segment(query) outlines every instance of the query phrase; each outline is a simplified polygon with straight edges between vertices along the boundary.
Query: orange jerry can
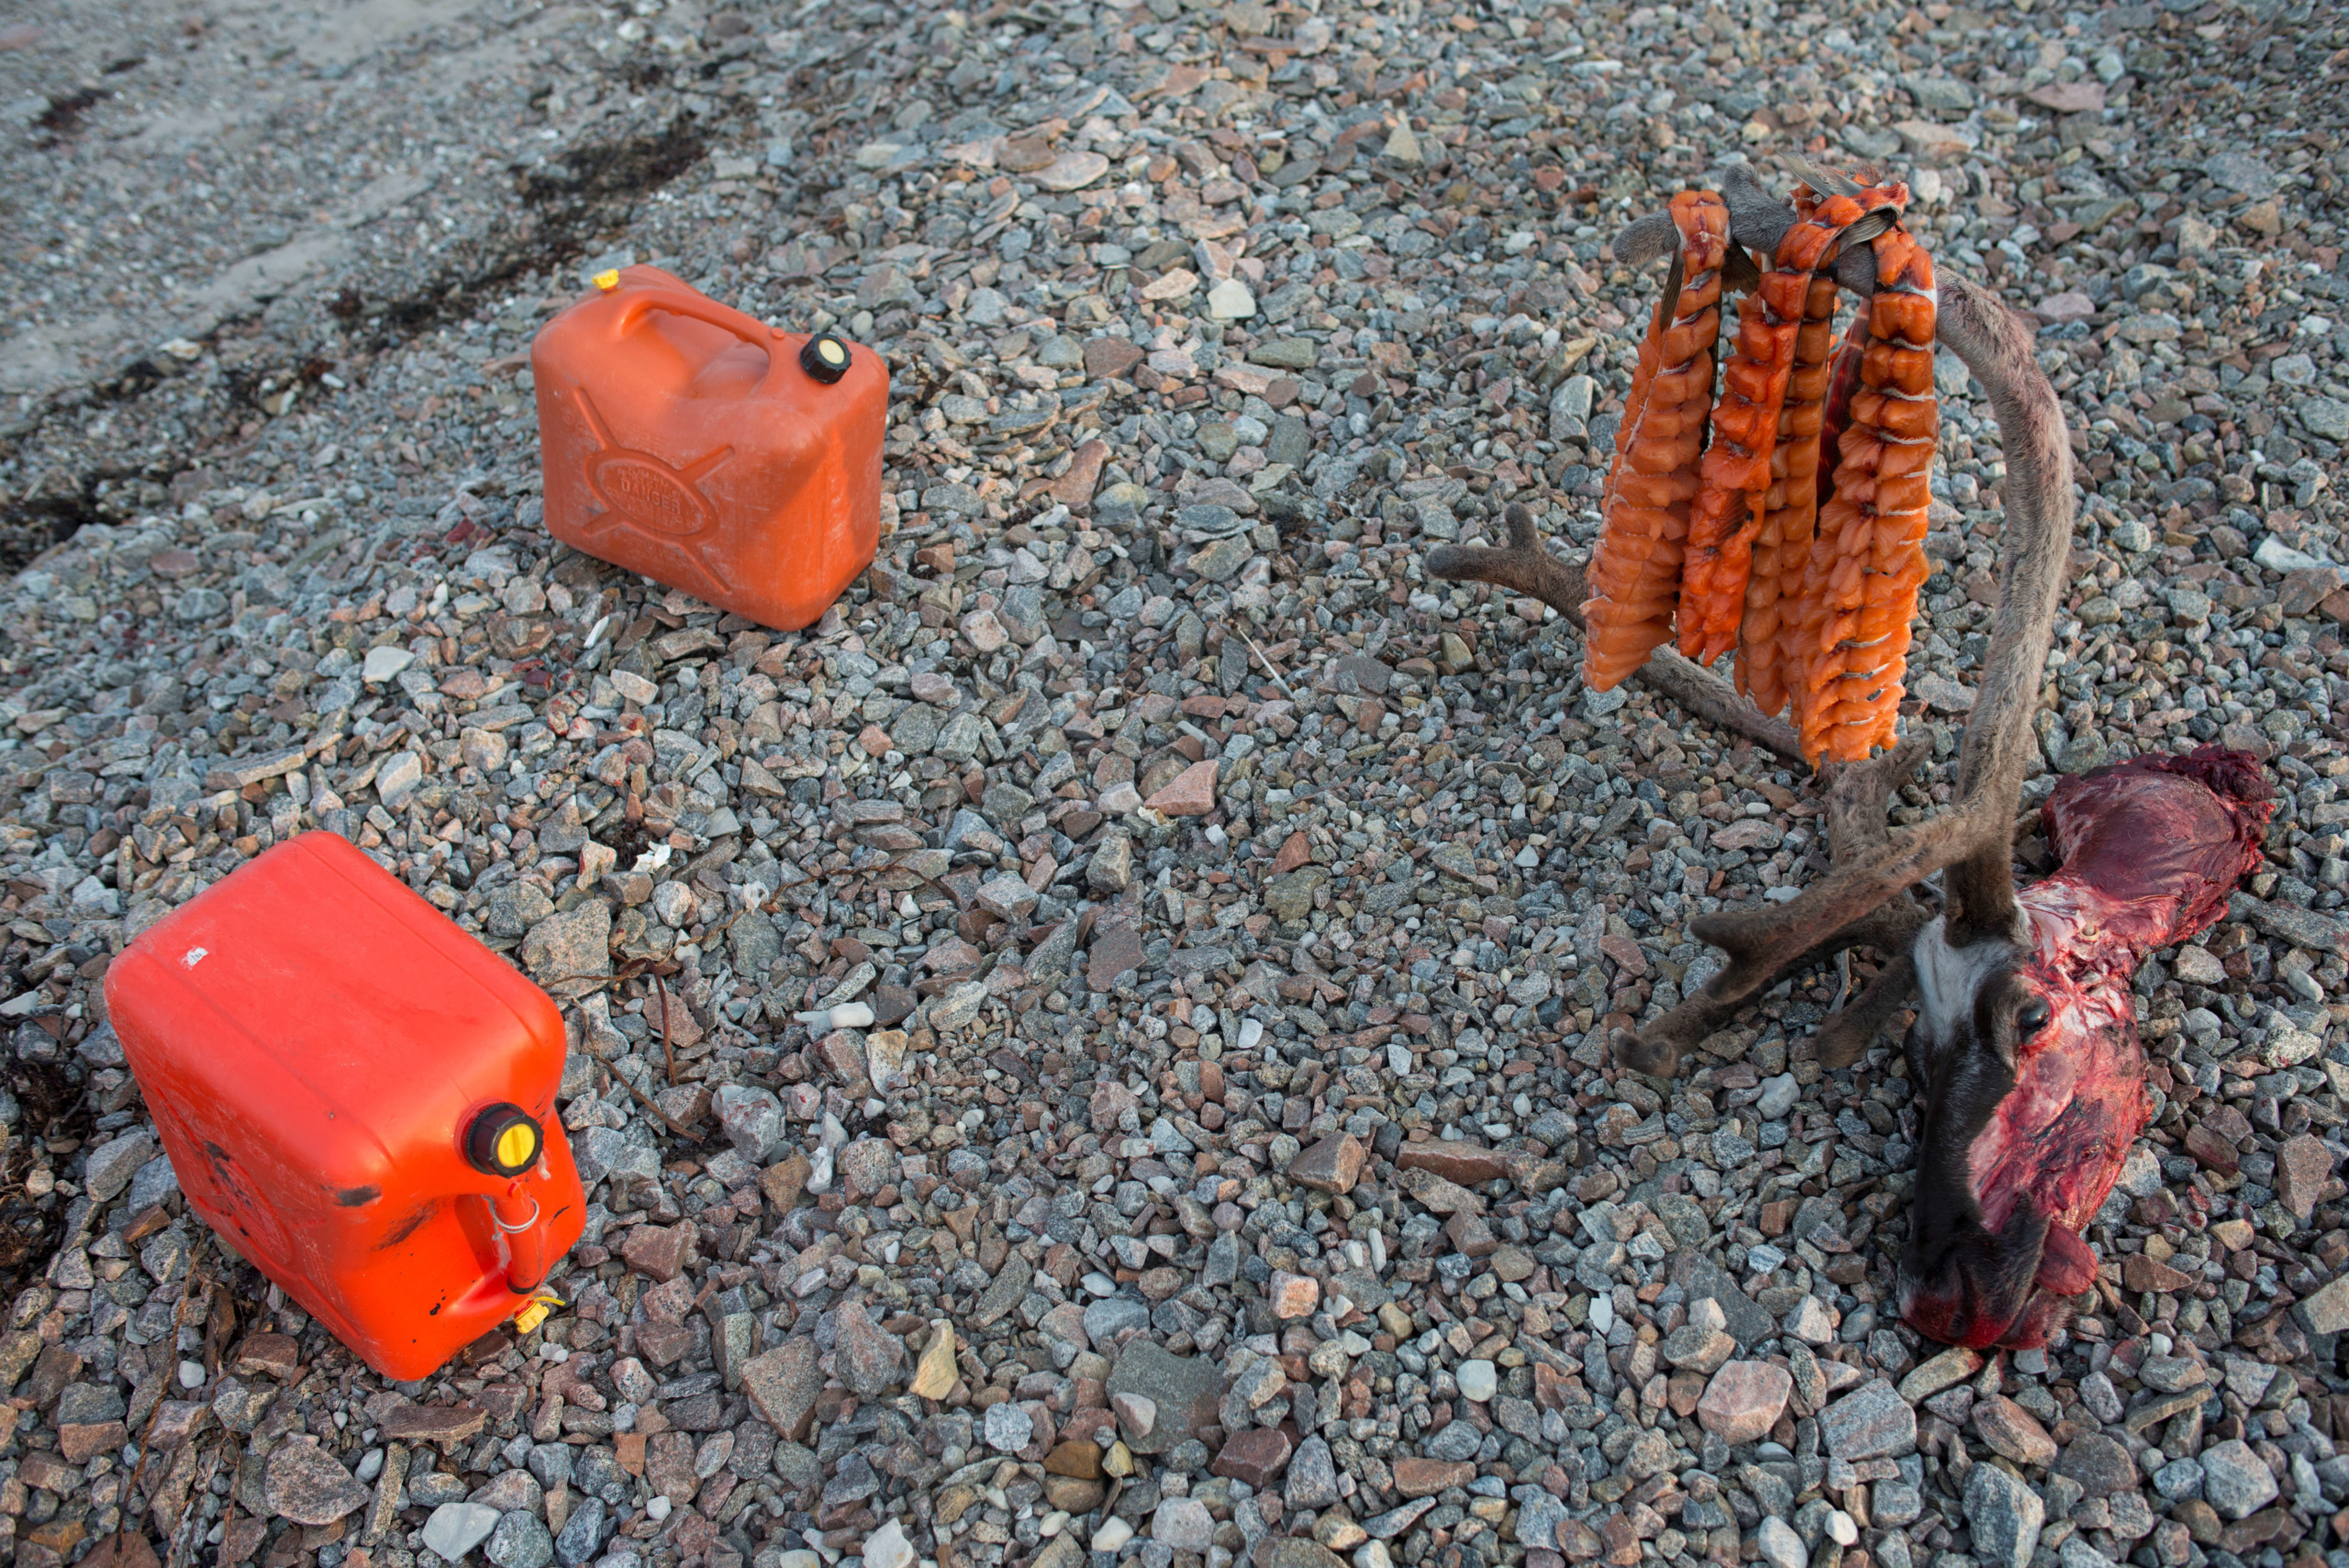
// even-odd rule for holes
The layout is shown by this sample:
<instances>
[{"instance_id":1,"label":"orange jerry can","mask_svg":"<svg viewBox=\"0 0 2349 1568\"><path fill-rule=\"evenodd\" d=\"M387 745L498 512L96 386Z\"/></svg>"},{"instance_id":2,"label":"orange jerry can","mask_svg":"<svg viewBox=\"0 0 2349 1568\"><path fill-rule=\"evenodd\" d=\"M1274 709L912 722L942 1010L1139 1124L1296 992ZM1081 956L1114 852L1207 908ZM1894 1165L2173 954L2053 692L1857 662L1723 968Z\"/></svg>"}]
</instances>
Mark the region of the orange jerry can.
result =
<instances>
[{"instance_id":1,"label":"orange jerry can","mask_svg":"<svg viewBox=\"0 0 2349 1568\"><path fill-rule=\"evenodd\" d=\"M554 1106L565 1056L565 1027L551 998L338 835L308 832L264 853L143 933L107 969L106 1007L191 1208L383 1376L409 1381L429 1375L459 1350L523 1309L584 1228L584 1193Z\"/></svg>"},{"instance_id":2,"label":"orange jerry can","mask_svg":"<svg viewBox=\"0 0 2349 1568\"><path fill-rule=\"evenodd\" d=\"M889 375L879 353L832 336L790 334L709 299L669 274L645 265L598 276L598 292L561 313L537 334L530 355L542 449L545 522L556 539L777 630L796 630L815 622L875 556Z\"/></svg>"}]
</instances>

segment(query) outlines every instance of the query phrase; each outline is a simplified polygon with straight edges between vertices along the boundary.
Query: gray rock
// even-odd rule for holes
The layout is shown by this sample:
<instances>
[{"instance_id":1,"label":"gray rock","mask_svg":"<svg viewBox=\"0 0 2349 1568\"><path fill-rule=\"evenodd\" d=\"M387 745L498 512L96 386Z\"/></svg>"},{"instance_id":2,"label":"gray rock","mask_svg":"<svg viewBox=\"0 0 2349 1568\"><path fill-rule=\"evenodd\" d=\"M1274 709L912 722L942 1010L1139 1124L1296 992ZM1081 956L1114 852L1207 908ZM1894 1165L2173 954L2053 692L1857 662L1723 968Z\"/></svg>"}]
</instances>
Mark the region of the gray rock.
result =
<instances>
[{"instance_id":1,"label":"gray rock","mask_svg":"<svg viewBox=\"0 0 2349 1568\"><path fill-rule=\"evenodd\" d=\"M2102 1497L2137 1486L2138 1468L2127 1448L2115 1439L2099 1432L2087 1432L2074 1439L2053 1466L2054 1473L2076 1481L2087 1497Z\"/></svg>"},{"instance_id":2,"label":"gray rock","mask_svg":"<svg viewBox=\"0 0 2349 1568\"><path fill-rule=\"evenodd\" d=\"M1872 1519L1878 1525L1891 1529L1913 1524L1922 1514L1922 1496L1918 1487L1903 1480L1888 1480L1876 1483L1870 1489L1869 1502Z\"/></svg>"},{"instance_id":3,"label":"gray rock","mask_svg":"<svg viewBox=\"0 0 2349 1568\"><path fill-rule=\"evenodd\" d=\"M903 1342L874 1323L863 1300L850 1300L836 1310L834 1317L836 1358L841 1381L862 1398L878 1397L904 1377L906 1352Z\"/></svg>"},{"instance_id":4,"label":"gray rock","mask_svg":"<svg viewBox=\"0 0 2349 1568\"><path fill-rule=\"evenodd\" d=\"M520 951L524 966L540 984L562 995L562 982L579 977L596 978L611 973L610 946L611 907L600 899L589 899L569 912L552 915L534 925L524 938Z\"/></svg>"},{"instance_id":5,"label":"gray rock","mask_svg":"<svg viewBox=\"0 0 2349 1568\"><path fill-rule=\"evenodd\" d=\"M1151 1540L1178 1552L1204 1554L1213 1540L1215 1522L1205 1504L1189 1496L1161 1500L1152 1518Z\"/></svg>"},{"instance_id":6,"label":"gray rock","mask_svg":"<svg viewBox=\"0 0 2349 1568\"><path fill-rule=\"evenodd\" d=\"M1110 1296L1089 1303L1084 1310L1084 1326L1086 1336L1097 1346L1108 1346L1119 1333L1130 1330L1147 1330L1150 1320L1150 1309L1146 1303L1127 1296Z\"/></svg>"},{"instance_id":7,"label":"gray rock","mask_svg":"<svg viewBox=\"0 0 2349 1568\"><path fill-rule=\"evenodd\" d=\"M1691 1306L1700 1300L1710 1299L1722 1310L1728 1331L1736 1340L1741 1350L1750 1350L1755 1344L1776 1334L1778 1327L1771 1315L1747 1296L1723 1268L1693 1248L1686 1248L1675 1255L1671 1266L1671 1282L1682 1286Z\"/></svg>"},{"instance_id":8,"label":"gray rock","mask_svg":"<svg viewBox=\"0 0 2349 1568\"><path fill-rule=\"evenodd\" d=\"M516 1469L500 1472L469 1496L469 1501L490 1508L501 1514L537 1509L543 1502L541 1486L528 1470Z\"/></svg>"},{"instance_id":9,"label":"gray rock","mask_svg":"<svg viewBox=\"0 0 2349 1568\"><path fill-rule=\"evenodd\" d=\"M1234 575L1254 556L1254 546L1244 534L1211 541L1190 556L1184 563L1187 569L1209 582L1223 583Z\"/></svg>"},{"instance_id":10,"label":"gray rock","mask_svg":"<svg viewBox=\"0 0 2349 1568\"><path fill-rule=\"evenodd\" d=\"M1516 1534L1517 1543L1529 1549L1556 1551L1558 1545L1557 1528L1567 1517L1565 1506L1545 1492L1533 1492L1520 1504Z\"/></svg>"},{"instance_id":11,"label":"gray rock","mask_svg":"<svg viewBox=\"0 0 2349 1568\"><path fill-rule=\"evenodd\" d=\"M984 1437L989 1446L1006 1453L1015 1453L1029 1445L1033 1436L1033 1421L1027 1411L1009 1400L990 1407L984 1417Z\"/></svg>"},{"instance_id":12,"label":"gray rock","mask_svg":"<svg viewBox=\"0 0 2349 1568\"><path fill-rule=\"evenodd\" d=\"M1105 1387L1108 1396L1133 1393L1152 1401L1156 1418L1149 1435L1128 1440L1130 1448L1141 1454L1162 1454L1217 1420L1223 1379L1219 1364L1205 1357L1176 1357L1152 1340L1135 1340L1119 1353Z\"/></svg>"},{"instance_id":13,"label":"gray rock","mask_svg":"<svg viewBox=\"0 0 2349 1568\"><path fill-rule=\"evenodd\" d=\"M1105 835L1096 847L1086 867L1086 884L1096 893L1113 894L1123 891L1131 883L1133 875L1133 851L1131 839L1121 832Z\"/></svg>"},{"instance_id":14,"label":"gray rock","mask_svg":"<svg viewBox=\"0 0 2349 1568\"><path fill-rule=\"evenodd\" d=\"M2203 170L2214 182L2240 195L2256 199L2273 194L2276 188L2276 176L2266 163L2251 154L2232 148L2212 155L2204 161Z\"/></svg>"},{"instance_id":15,"label":"gray rock","mask_svg":"<svg viewBox=\"0 0 2349 1568\"><path fill-rule=\"evenodd\" d=\"M328 1524L367 1503L371 1495L337 1459L312 1441L291 1440L269 1455L263 1494L272 1513L300 1524L317 1526Z\"/></svg>"},{"instance_id":16,"label":"gray rock","mask_svg":"<svg viewBox=\"0 0 2349 1568\"><path fill-rule=\"evenodd\" d=\"M1317 1433L1300 1443L1291 1457L1284 1480L1284 1501L1290 1509L1318 1509L1334 1506L1341 1498L1330 1445Z\"/></svg>"},{"instance_id":17,"label":"gray rock","mask_svg":"<svg viewBox=\"0 0 2349 1568\"><path fill-rule=\"evenodd\" d=\"M1800 1536L1780 1518L1774 1515L1762 1518L1757 1531L1756 1541L1764 1561L1773 1568L1805 1568L1809 1559L1809 1553Z\"/></svg>"},{"instance_id":18,"label":"gray rock","mask_svg":"<svg viewBox=\"0 0 2349 1568\"><path fill-rule=\"evenodd\" d=\"M1479 1428L1464 1418L1455 1418L1421 1444L1427 1457L1448 1462L1459 1462L1475 1458L1482 1444L1483 1433Z\"/></svg>"},{"instance_id":19,"label":"gray rock","mask_svg":"<svg viewBox=\"0 0 2349 1568\"><path fill-rule=\"evenodd\" d=\"M2080 1381L2079 1388L2083 1404L2099 1421L2115 1422L2122 1418L2125 1407L2117 1390L2107 1374L2101 1371L2090 1373Z\"/></svg>"},{"instance_id":20,"label":"gray rock","mask_svg":"<svg viewBox=\"0 0 2349 1568\"><path fill-rule=\"evenodd\" d=\"M484 1555L498 1568L544 1568L554 1560L555 1543L545 1524L530 1512L518 1510L503 1513L489 1537Z\"/></svg>"},{"instance_id":21,"label":"gray rock","mask_svg":"<svg viewBox=\"0 0 2349 1568\"><path fill-rule=\"evenodd\" d=\"M434 1509L423 1528L424 1544L443 1560L454 1562L486 1540L496 1528L502 1516L494 1508L469 1502L446 1503ZM600 1512L600 1502L594 1505Z\"/></svg>"},{"instance_id":22,"label":"gray rock","mask_svg":"<svg viewBox=\"0 0 2349 1568\"><path fill-rule=\"evenodd\" d=\"M375 790L385 810L395 811L420 785L424 777L422 761L412 751L400 751L385 759L378 768L375 780Z\"/></svg>"},{"instance_id":23,"label":"gray rock","mask_svg":"<svg viewBox=\"0 0 2349 1568\"><path fill-rule=\"evenodd\" d=\"M1032 1280L1032 1268L1024 1258L1014 1253L1006 1265L982 1294L972 1314L972 1327L988 1328L1008 1314L1025 1296ZM1087 1337L1098 1344L1103 1337L1093 1332L1088 1319Z\"/></svg>"},{"instance_id":24,"label":"gray rock","mask_svg":"<svg viewBox=\"0 0 2349 1568\"><path fill-rule=\"evenodd\" d=\"M2180 1458L2161 1467L2152 1478L2156 1493L2167 1502L2176 1503L2201 1495L2204 1478L2204 1466L2191 1458Z\"/></svg>"},{"instance_id":25,"label":"gray rock","mask_svg":"<svg viewBox=\"0 0 2349 1568\"><path fill-rule=\"evenodd\" d=\"M1978 1462L1968 1473L1962 1503L1972 1535L1976 1560L1987 1568L2029 1568L2044 1518L2044 1505L2037 1494L2019 1479L1994 1464Z\"/></svg>"},{"instance_id":26,"label":"gray rock","mask_svg":"<svg viewBox=\"0 0 2349 1568\"><path fill-rule=\"evenodd\" d=\"M2313 396L2299 400L2296 410L2302 427L2314 436L2332 441L2349 441L2349 403L2328 397Z\"/></svg>"},{"instance_id":27,"label":"gray rock","mask_svg":"<svg viewBox=\"0 0 2349 1568\"><path fill-rule=\"evenodd\" d=\"M1900 1399L1890 1382L1879 1379L1861 1386L1828 1406L1820 1416L1820 1435L1832 1457L1854 1462L1874 1458L1898 1458L1916 1451L1917 1428L1915 1410Z\"/></svg>"},{"instance_id":28,"label":"gray rock","mask_svg":"<svg viewBox=\"0 0 2349 1568\"><path fill-rule=\"evenodd\" d=\"M763 1166L781 1152L785 1130L782 1105L773 1091L755 1085L727 1084L712 1095L711 1106L730 1143L744 1158Z\"/></svg>"},{"instance_id":29,"label":"gray rock","mask_svg":"<svg viewBox=\"0 0 2349 1568\"><path fill-rule=\"evenodd\" d=\"M152 1135L143 1128L125 1132L90 1150L83 1173L83 1187L93 1202L102 1205L110 1202L131 1184L135 1175L155 1156L155 1143Z\"/></svg>"},{"instance_id":30,"label":"gray rock","mask_svg":"<svg viewBox=\"0 0 2349 1568\"><path fill-rule=\"evenodd\" d=\"M601 1548L607 1516L601 1497L590 1496L575 1505L555 1540L554 1548L557 1560L566 1568L578 1568L592 1560Z\"/></svg>"},{"instance_id":31,"label":"gray rock","mask_svg":"<svg viewBox=\"0 0 2349 1568\"><path fill-rule=\"evenodd\" d=\"M163 1201L180 1191L175 1173L167 1155L159 1155L140 1167L132 1179L128 1191L128 1212L134 1215Z\"/></svg>"},{"instance_id":32,"label":"gray rock","mask_svg":"<svg viewBox=\"0 0 2349 1568\"><path fill-rule=\"evenodd\" d=\"M2211 1446L2201 1454L2203 1497L2226 1518L2242 1519L2274 1500L2280 1493L2277 1481L2264 1461L2242 1439L2232 1439Z\"/></svg>"}]
</instances>

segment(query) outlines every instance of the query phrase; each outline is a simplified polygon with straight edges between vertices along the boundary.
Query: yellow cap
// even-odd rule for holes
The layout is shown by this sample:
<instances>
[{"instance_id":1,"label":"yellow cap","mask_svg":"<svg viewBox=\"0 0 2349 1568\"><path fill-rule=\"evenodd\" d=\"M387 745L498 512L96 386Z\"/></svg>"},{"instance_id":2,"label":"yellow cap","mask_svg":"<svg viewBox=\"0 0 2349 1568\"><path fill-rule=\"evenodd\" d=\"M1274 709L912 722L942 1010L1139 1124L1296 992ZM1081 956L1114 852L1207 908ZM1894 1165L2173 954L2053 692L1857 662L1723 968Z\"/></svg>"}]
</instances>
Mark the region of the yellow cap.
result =
<instances>
[{"instance_id":1,"label":"yellow cap","mask_svg":"<svg viewBox=\"0 0 2349 1568\"><path fill-rule=\"evenodd\" d=\"M496 1140L495 1151L498 1162L510 1169L526 1167L534 1162L539 1151L539 1133L536 1127L526 1121L518 1121L504 1129Z\"/></svg>"},{"instance_id":2,"label":"yellow cap","mask_svg":"<svg viewBox=\"0 0 2349 1568\"><path fill-rule=\"evenodd\" d=\"M507 1178L520 1177L538 1162L543 1148L543 1134L538 1123L519 1107L508 1103L498 1103L484 1108L473 1117L462 1136L461 1148L467 1162L484 1174Z\"/></svg>"},{"instance_id":3,"label":"yellow cap","mask_svg":"<svg viewBox=\"0 0 2349 1568\"><path fill-rule=\"evenodd\" d=\"M838 365L846 363L849 356L845 348L837 340L828 337L818 339L817 350L827 362Z\"/></svg>"},{"instance_id":4,"label":"yellow cap","mask_svg":"<svg viewBox=\"0 0 2349 1568\"><path fill-rule=\"evenodd\" d=\"M607 270L596 274L593 280L598 290L607 293L616 290L618 285L620 274L618 270Z\"/></svg>"},{"instance_id":5,"label":"yellow cap","mask_svg":"<svg viewBox=\"0 0 2349 1568\"><path fill-rule=\"evenodd\" d=\"M513 1318L514 1331L518 1335L526 1335L540 1326L555 1308L565 1304L561 1297L543 1291L530 1297L518 1311Z\"/></svg>"}]
</instances>

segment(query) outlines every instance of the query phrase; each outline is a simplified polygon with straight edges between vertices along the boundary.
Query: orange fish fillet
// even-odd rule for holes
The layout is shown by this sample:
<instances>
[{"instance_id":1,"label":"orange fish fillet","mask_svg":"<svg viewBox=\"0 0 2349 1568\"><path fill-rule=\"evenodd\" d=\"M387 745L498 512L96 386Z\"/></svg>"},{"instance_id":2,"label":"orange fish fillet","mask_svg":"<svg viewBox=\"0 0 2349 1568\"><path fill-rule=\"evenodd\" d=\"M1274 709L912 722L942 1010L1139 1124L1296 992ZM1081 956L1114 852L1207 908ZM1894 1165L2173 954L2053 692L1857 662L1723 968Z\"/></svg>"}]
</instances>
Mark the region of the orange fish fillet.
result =
<instances>
[{"instance_id":1,"label":"orange fish fillet","mask_svg":"<svg viewBox=\"0 0 2349 1568\"><path fill-rule=\"evenodd\" d=\"M1806 755L1813 761L1862 759L1873 747L1893 743L1919 591L1929 573L1923 550L1938 427L1932 373L1936 301L1930 257L1898 226L1874 240L1878 283L1868 311L1868 337L1834 475L1834 495L1821 509L1799 596L1781 644L1802 660L1802 678L1795 685L1796 720Z\"/></svg>"},{"instance_id":2,"label":"orange fish fillet","mask_svg":"<svg viewBox=\"0 0 2349 1568\"><path fill-rule=\"evenodd\" d=\"M1654 648L1668 640L1678 594L1689 502L1698 490L1699 456L1711 406L1722 266L1728 245L1728 208L1716 192L1683 192L1673 199L1670 210L1683 240L1640 350L1602 501L1603 525L1587 573L1585 682L1596 690L1611 689L1643 663Z\"/></svg>"}]
</instances>

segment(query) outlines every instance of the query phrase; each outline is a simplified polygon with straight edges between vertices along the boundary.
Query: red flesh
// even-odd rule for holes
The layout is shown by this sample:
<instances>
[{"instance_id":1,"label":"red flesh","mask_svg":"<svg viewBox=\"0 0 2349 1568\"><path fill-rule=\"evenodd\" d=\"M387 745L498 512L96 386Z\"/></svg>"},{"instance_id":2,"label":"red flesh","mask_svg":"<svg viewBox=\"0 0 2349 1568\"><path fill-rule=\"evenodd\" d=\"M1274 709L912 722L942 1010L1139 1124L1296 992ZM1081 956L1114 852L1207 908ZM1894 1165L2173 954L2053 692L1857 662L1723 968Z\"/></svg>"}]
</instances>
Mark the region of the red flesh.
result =
<instances>
[{"instance_id":1,"label":"red flesh","mask_svg":"<svg viewBox=\"0 0 2349 1568\"><path fill-rule=\"evenodd\" d=\"M1985 1229L1996 1236L2027 1198L2049 1219L2032 1296L2011 1321L1982 1320L1954 1298L1911 1296L1904 1316L1920 1332L1977 1348L2041 1346L2064 1315L2065 1301L2093 1284L2098 1260L2077 1235L2104 1203L2147 1119L2146 1063L2133 1013L2132 977L2146 952L2188 939L2217 918L2237 882L2257 865L2273 796L2255 762L2244 754L2208 746L2185 757L2148 756L2060 782L2042 814L2046 833L2063 863L2059 873L2019 894L2034 949L2022 971L2052 1007L2052 1021L2023 1045L2014 1084L1970 1149L1970 1182Z\"/></svg>"}]
</instances>

